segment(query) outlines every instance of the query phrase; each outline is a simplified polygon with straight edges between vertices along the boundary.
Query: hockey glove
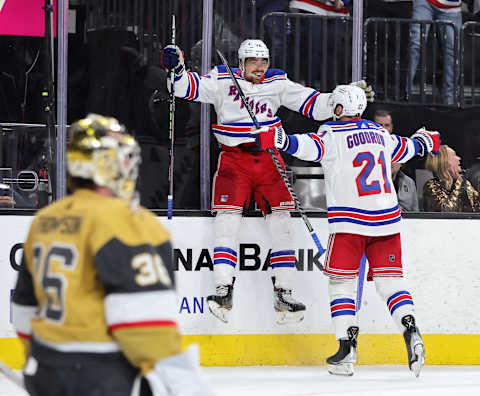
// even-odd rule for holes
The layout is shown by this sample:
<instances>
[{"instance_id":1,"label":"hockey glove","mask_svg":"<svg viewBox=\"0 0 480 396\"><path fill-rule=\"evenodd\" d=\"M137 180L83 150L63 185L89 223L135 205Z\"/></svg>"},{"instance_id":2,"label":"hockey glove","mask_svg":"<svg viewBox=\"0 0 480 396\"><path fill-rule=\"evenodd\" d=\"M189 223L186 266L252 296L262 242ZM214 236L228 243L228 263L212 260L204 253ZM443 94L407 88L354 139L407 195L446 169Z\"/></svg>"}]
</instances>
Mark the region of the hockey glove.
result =
<instances>
[{"instance_id":1,"label":"hockey glove","mask_svg":"<svg viewBox=\"0 0 480 396\"><path fill-rule=\"evenodd\" d=\"M441 137L439 132L435 131L428 131L423 127L416 131L410 138L416 140L419 144L419 151L418 155L424 157L426 154L431 153L435 155L438 154L440 148L441 142Z\"/></svg>"},{"instance_id":2,"label":"hockey glove","mask_svg":"<svg viewBox=\"0 0 480 396\"><path fill-rule=\"evenodd\" d=\"M373 102L375 101L376 93L373 85L369 84L364 80L360 80L360 81L353 82L349 85L353 85L358 87L364 90L366 97L367 101L369 102Z\"/></svg>"},{"instance_id":3,"label":"hockey glove","mask_svg":"<svg viewBox=\"0 0 480 396\"><path fill-rule=\"evenodd\" d=\"M257 145L261 148L266 149L276 148L281 150L286 151L289 145L289 137L284 131L282 127L275 127L271 126L269 127L265 126L255 131L256 135L255 137Z\"/></svg>"},{"instance_id":4,"label":"hockey glove","mask_svg":"<svg viewBox=\"0 0 480 396\"><path fill-rule=\"evenodd\" d=\"M168 45L162 50L161 57L161 64L165 69L169 71L174 69L176 75L181 75L184 70L184 55L182 50L178 46L174 45Z\"/></svg>"}]
</instances>

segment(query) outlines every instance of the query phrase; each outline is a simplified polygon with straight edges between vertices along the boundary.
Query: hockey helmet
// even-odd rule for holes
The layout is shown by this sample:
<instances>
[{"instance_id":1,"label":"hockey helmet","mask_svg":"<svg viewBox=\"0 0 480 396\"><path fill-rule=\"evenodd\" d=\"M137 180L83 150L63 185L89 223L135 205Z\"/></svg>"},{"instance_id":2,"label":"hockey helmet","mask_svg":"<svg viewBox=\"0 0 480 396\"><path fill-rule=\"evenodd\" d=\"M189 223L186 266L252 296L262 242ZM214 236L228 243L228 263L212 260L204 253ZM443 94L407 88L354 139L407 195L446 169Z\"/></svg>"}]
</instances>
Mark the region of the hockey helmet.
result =
<instances>
[{"instance_id":1,"label":"hockey helmet","mask_svg":"<svg viewBox=\"0 0 480 396\"><path fill-rule=\"evenodd\" d=\"M355 116L360 117L366 109L367 103L364 90L354 85L339 85L333 91L329 99L329 104L332 110L334 119L338 119L344 116ZM334 111L339 104L343 107L342 113L338 115Z\"/></svg>"},{"instance_id":2,"label":"hockey helmet","mask_svg":"<svg viewBox=\"0 0 480 396\"><path fill-rule=\"evenodd\" d=\"M244 63L247 58L260 58L267 59L267 67L269 62L269 49L262 40L256 39L247 39L242 42L238 50L239 66L242 71L244 71Z\"/></svg>"},{"instance_id":3,"label":"hockey helmet","mask_svg":"<svg viewBox=\"0 0 480 396\"><path fill-rule=\"evenodd\" d=\"M67 168L69 176L90 180L96 185L107 187L115 196L128 202L132 200L138 175L138 170L141 159L139 146L134 137L126 133L125 127L114 118L106 117L95 114L90 114L85 118L76 122L69 128L69 142L67 148Z\"/></svg>"}]
</instances>

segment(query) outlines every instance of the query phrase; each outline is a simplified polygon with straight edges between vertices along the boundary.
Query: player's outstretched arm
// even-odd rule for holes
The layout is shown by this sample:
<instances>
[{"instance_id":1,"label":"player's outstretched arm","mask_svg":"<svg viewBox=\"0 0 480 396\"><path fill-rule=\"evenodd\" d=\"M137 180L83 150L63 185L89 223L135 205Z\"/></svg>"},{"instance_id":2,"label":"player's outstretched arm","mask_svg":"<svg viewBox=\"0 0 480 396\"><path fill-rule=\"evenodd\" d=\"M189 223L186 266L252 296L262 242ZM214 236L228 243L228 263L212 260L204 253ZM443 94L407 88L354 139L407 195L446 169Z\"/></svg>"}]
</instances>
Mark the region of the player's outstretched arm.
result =
<instances>
[{"instance_id":1,"label":"player's outstretched arm","mask_svg":"<svg viewBox=\"0 0 480 396\"><path fill-rule=\"evenodd\" d=\"M423 157L429 153L436 155L439 151L441 143L441 137L439 131L429 131L422 127L414 133L410 138L414 140L418 143L419 150L418 155Z\"/></svg>"},{"instance_id":2,"label":"player's outstretched arm","mask_svg":"<svg viewBox=\"0 0 480 396\"><path fill-rule=\"evenodd\" d=\"M179 76L185 71L184 54L182 50L178 46L174 45L168 45L162 50L161 57L161 65L168 71L174 70L176 75Z\"/></svg>"},{"instance_id":3,"label":"player's outstretched arm","mask_svg":"<svg viewBox=\"0 0 480 396\"><path fill-rule=\"evenodd\" d=\"M435 131L428 131L424 128L422 128L417 131L409 138L396 135L390 135L386 142L391 148L392 155L391 157L392 163L404 163L408 161L412 158L417 155L422 157L431 152L433 154L438 154L441 142L441 138L439 133Z\"/></svg>"},{"instance_id":4,"label":"player's outstretched arm","mask_svg":"<svg viewBox=\"0 0 480 396\"><path fill-rule=\"evenodd\" d=\"M200 76L198 73L185 70L185 66L183 52L177 45L168 45L162 50L161 59L161 65L168 71L174 70L175 74L174 83L174 92L175 96L184 99L194 101L214 104L218 96L217 89L217 80L218 72L217 68L212 69L207 76ZM171 79L167 78L167 89L171 93Z\"/></svg>"},{"instance_id":5,"label":"player's outstretched arm","mask_svg":"<svg viewBox=\"0 0 480 396\"><path fill-rule=\"evenodd\" d=\"M325 151L324 141L315 133L311 133L290 135L286 134L282 126L279 127L263 127L257 130L254 135L258 146L264 149L270 149L275 148L288 153L302 160L320 162Z\"/></svg>"}]
</instances>

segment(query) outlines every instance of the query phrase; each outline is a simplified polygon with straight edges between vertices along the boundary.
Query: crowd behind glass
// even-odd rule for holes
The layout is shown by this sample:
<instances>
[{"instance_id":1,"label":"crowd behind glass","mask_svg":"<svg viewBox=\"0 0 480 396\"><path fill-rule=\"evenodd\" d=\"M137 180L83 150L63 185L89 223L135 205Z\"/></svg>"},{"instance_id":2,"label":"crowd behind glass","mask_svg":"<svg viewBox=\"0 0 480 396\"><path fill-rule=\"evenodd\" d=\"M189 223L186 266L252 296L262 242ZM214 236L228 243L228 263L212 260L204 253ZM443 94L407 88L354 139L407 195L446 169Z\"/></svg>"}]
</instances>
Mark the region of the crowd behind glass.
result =
<instances>
[{"instance_id":1,"label":"crowd behind glass","mask_svg":"<svg viewBox=\"0 0 480 396\"><path fill-rule=\"evenodd\" d=\"M164 209L166 205L168 158L168 94L165 87L166 74L158 65L158 52L170 35L166 20L173 6L179 17L177 40L186 51L187 67L200 72L202 56L201 6L181 0L172 2L157 10L154 22L145 24L138 12L123 19L110 12L100 15L99 8L87 0L70 0L76 26L69 36L68 122L81 118L88 112L93 111L118 117L136 136L142 148L144 161L142 165L139 186L145 205L153 209ZM244 2L216 0L214 4L214 45L222 49L232 63L236 61L236 48L245 37L262 35L272 51L272 66L285 68L294 80L327 92L350 77L350 50L351 32L344 21L352 11L351 1L320 2L331 8L326 15L340 17L343 27L339 28L333 20L302 19L302 31L296 35L292 33L297 27L295 20L271 17L271 13L315 14L315 10L304 5L313 1L260 0ZM45 122L41 92L45 82L42 57L44 41L41 37L1 36L0 41L0 203L1 208L40 208L52 199L47 160L48 143L47 134L41 126L31 127ZM448 142L436 158L427 158L426 163L392 169L400 205L404 212L480 212L480 161L470 161L466 170L462 169L461 153L455 153L455 142ZM176 209L199 209L199 170L200 153L199 136L200 108L198 104L178 101L177 111L175 177ZM401 101L415 103L420 96L415 86L422 84L418 63L423 55L414 40L421 40L412 27L409 45L400 50L410 62L401 65L403 78L397 88ZM365 0L364 17L411 18L433 20L440 16L423 14L415 7L428 0ZM459 82L449 59L453 40L446 25L437 38L445 41L438 89L446 106L456 103L458 93L454 89ZM449 16L448 20L460 29L462 22L480 20L478 0L463 2L461 13ZM374 120L390 131L395 121L395 108L390 102L383 106L381 98L375 107ZM329 39L325 45L318 45L305 38L314 34L314 38L327 33ZM143 26L159 25L157 33L138 34ZM215 164L218 153L212 138L211 163ZM115 13L132 13L132 9L119 7ZM154 18L152 10L144 9L145 18ZM307 206L306 210L325 210L322 206ZM299 51L300 56L294 57L287 55L290 50ZM317 178L301 182L313 184L322 182ZM293 170L297 164L286 158ZM311 54L303 60L303 54L310 49ZM317 70L328 70L326 74L315 74ZM291 125L305 121L294 118ZM279 116L290 119L292 115L286 113ZM300 199L309 200L299 191Z\"/></svg>"}]
</instances>

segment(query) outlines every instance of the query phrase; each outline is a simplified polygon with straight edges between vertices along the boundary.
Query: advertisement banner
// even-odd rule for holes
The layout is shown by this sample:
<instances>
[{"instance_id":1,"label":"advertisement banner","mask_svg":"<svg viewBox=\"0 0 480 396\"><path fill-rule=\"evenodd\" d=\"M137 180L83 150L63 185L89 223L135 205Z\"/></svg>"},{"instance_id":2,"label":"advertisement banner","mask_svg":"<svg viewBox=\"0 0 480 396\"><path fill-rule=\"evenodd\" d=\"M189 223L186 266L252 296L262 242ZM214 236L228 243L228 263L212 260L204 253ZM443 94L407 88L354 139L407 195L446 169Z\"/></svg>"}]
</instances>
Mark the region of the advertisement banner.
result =
<instances>
[{"instance_id":1,"label":"advertisement banner","mask_svg":"<svg viewBox=\"0 0 480 396\"><path fill-rule=\"evenodd\" d=\"M233 306L230 322L226 324L213 317L208 310L205 297L214 292L213 269L213 218L178 217L169 221L159 217L160 222L170 231L173 243L177 285L179 322L185 334L251 334L332 333L328 292L328 280L319 268L325 257L320 257L301 219L293 218L297 270L293 278L294 297L306 304L307 308L304 320L298 324L285 326L276 324L273 303L272 273L268 260L270 240L263 218L245 218L239 234L239 250ZM480 315L477 310L472 310L471 301L475 301L480 287L480 277L476 253L466 247L480 244L477 221L453 220L430 220L408 219L403 221L402 252L407 287L414 298L417 317L424 333L464 333L477 334L480 327ZM10 312L10 291L13 287L22 252L22 245L32 218L21 216L1 216L1 229L9 230L0 241L0 290L5 290L0 302L0 337L14 335L9 322ZM398 333L385 304L377 294L374 282L366 282L359 317L360 325L364 333ZM314 217L311 221L321 241L325 244L328 238L327 219Z\"/></svg>"},{"instance_id":2,"label":"advertisement banner","mask_svg":"<svg viewBox=\"0 0 480 396\"><path fill-rule=\"evenodd\" d=\"M222 323L208 311L206 296L214 292L213 269L213 218L176 217L171 220L157 218L170 232L172 237L178 297L177 304L178 321L185 345L194 342L201 346L201 364L210 366L249 365L323 365L326 357L335 352L337 347L331 322L328 292L328 278L324 276L320 268L324 258L320 257L301 219L293 217L296 269L293 281L294 297L307 305L304 321L283 326L276 323L273 302L272 272L269 263L270 238L263 218L245 218L239 234L238 261L230 322ZM477 301L480 287L477 252L470 247L480 245L477 220L443 220L407 219L403 222L402 253L407 287L414 299L416 318L427 346L427 359L430 364L480 364L480 359L475 346L480 344L480 312L472 302ZM0 358L13 368L20 369L24 363L23 352L11 324L11 295L21 263L22 247L32 218L24 216L5 216L0 216L0 228L6 230L0 243L0 290L4 290L0 297ZM364 287L361 310L357 313L360 330L359 343L359 364L394 364L405 363L406 356L403 338L394 324L384 301L377 294L374 282L367 282ZM327 218L312 218L311 222L323 244L328 238Z\"/></svg>"}]
</instances>

